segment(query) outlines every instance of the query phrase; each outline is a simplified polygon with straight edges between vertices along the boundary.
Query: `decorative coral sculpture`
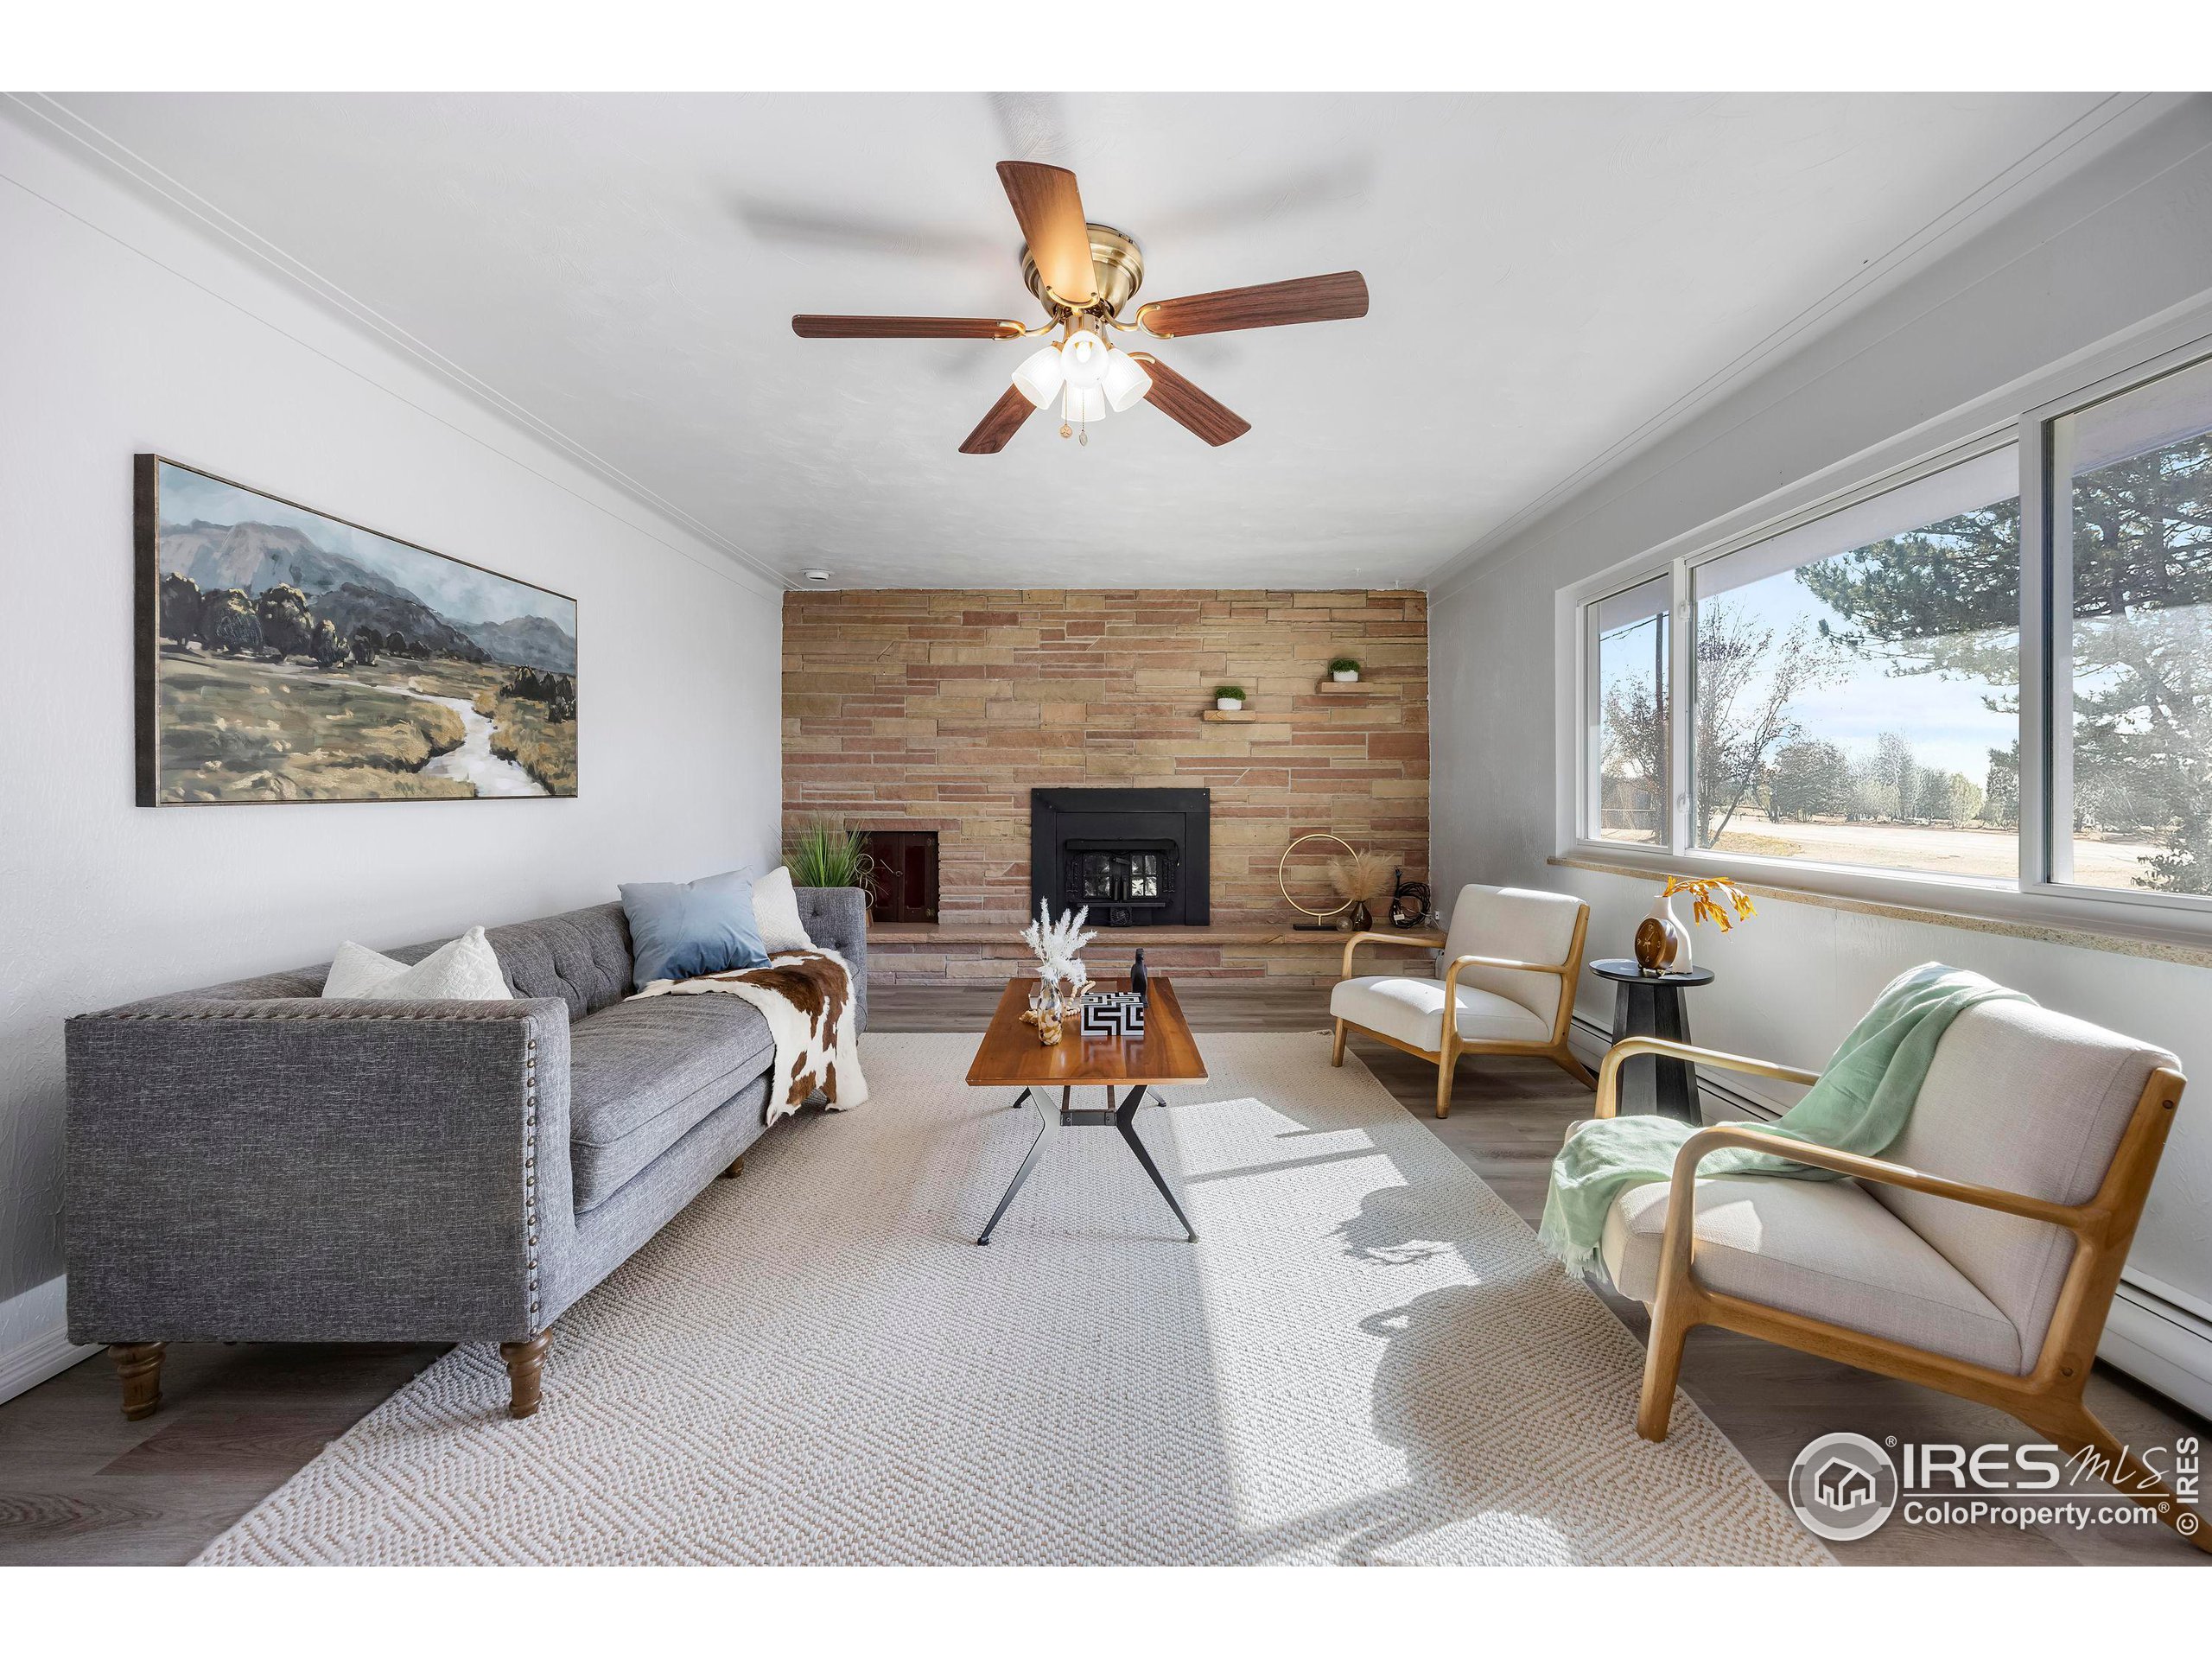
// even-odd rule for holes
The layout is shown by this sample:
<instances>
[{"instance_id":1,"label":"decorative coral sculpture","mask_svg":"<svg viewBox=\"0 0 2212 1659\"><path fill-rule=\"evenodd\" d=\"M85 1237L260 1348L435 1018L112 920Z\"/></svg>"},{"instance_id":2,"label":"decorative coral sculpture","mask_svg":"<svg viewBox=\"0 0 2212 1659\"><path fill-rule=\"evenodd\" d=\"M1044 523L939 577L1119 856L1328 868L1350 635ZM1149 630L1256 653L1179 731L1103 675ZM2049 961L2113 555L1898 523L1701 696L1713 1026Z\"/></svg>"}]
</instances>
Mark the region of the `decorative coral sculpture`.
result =
<instances>
[{"instance_id":1,"label":"decorative coral sculpture","mask_svg":"<svg viewBox=\"0 0 2212 1659\"><path fill-rule=\"evenodd\" d=\"M1079 953L1096 936L1096 931L1083 929L1088 915L1087 906L1072 913L1064 912L1056 922L1051 915L1048 899L1039 898L1039 919L1025 928L1021 936L1037 957L1039 979L1046 984L1060 989L1064 1006L1072 1004L1090 979L1079 959Z\"/></svg>"}]
</instances>

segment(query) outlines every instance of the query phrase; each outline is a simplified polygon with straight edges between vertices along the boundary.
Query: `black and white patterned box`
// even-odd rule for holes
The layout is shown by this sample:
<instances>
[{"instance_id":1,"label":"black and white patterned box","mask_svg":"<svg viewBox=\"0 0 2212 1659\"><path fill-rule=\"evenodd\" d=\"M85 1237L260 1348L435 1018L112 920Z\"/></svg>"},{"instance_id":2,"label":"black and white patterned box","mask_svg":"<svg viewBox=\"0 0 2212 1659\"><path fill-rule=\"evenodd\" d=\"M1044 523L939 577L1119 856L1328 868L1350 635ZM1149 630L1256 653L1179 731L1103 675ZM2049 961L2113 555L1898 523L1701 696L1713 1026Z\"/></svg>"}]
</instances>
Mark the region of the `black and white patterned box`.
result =
<instances>
[{"instance_id":1,"label":"black and white patterned box","mask_svg":"<svg viewBox=\"0 0 2212 1659\"><path fill-rule=\"evenodd\" d=\"M1141 1038L1145 1032L1145 997L1141 993L1122 991L1087 993L1081 998L1080 1030L1084 1038Z\"/></svg>"}]
</instances>

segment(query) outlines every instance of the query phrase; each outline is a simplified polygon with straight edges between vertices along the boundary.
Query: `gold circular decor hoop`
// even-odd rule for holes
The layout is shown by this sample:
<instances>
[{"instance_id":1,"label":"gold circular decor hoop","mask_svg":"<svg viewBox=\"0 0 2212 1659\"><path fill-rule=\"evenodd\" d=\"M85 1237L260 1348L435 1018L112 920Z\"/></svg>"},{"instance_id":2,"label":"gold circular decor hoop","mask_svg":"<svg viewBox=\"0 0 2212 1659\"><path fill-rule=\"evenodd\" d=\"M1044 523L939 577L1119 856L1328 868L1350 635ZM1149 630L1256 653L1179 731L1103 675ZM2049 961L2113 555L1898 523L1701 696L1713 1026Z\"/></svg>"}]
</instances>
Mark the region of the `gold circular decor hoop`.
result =
<instances>
[{"instance_id":1,"label":"gold circular decor hoop","mask_svg":"<svg viewBox=\"0 0 2212 1659\"><path fill-rule=\"evenodd\" d=\"M1350 908L1356 900L1349 899L1330 910L1321 911L1306 906L1289 895L1285 877L1288 859L1299 846L1308 841L1318 840L1332 842L1343 849L1345 856L1357 856L1356 850L1342 838L1325 832L1310 832L1296 838L1286 849L1278 865L1278 886L1286 901L1302 913L1319 920L1338 914Z\"/></svg>"}]
</instances>

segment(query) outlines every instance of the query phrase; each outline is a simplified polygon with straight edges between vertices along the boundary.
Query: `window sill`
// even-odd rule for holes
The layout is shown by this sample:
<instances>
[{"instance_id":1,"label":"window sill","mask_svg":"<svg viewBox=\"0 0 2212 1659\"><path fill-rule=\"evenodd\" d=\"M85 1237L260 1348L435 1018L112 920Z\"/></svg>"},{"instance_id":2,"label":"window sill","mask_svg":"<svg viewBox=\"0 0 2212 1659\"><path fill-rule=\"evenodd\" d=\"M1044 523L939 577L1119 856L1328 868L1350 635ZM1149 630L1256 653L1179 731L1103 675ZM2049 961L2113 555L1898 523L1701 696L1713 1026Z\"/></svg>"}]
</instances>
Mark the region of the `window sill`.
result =
<instances>
[{"instance_id":1,"label":"window sill","mask_svg":"<svg viewBox=\"0 0 2212 1659\"><path fill-rule=\"evenodd\" d=\"M2131 919L2104 914L2094 899L2051 899L1999 887L1973 888L1949 882L1872 872L1807 871L1803 883L1777 884L1771 864L1759 864L1757 875L1745 876L1745 861L1696 855L1645 854L1622 849L1577 848L1548 859L1550 865L1652 881L1670 874L1728 874L1744 891L1757 898L2125 955L2186 966L2212 969L2212 938L2135 925ZM1941 893L1947 907L1916 901L1923 893ZM2085 925L2085 909L2095 918Z\"/></svg>"}]
</instances>

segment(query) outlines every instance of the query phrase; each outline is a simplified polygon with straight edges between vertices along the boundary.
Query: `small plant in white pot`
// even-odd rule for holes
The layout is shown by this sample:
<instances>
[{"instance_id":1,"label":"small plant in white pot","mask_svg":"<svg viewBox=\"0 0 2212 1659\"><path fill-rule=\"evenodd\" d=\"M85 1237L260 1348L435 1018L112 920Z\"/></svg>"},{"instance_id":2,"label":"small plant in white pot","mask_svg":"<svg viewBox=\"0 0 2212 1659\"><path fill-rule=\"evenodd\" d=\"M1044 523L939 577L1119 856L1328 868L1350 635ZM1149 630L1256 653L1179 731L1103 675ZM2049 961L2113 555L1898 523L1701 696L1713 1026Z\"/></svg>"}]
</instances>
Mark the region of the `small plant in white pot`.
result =
<instances>
[{"instance_id":1,"label":"small plant in white pot","mask_svg":"<svg viewBox=\"0 0 2212 1659\"><path fill-rule=\"evenodd\" d=\"M1216 709L1224 712L1236 712L1243 708L1245 695L1243 689L1236 685L1221 685L1215 689Z\"/></svg>"},{"instance_id":2,"label":"small plant in white pot","mask_svg":"<svg viewBox=\"0 0 2212 1659\"><path fill-rule=\"evenodd\" d=\"M1338 683L1357 683L1361 677L1360 664L1357 660L1344 656L1331 660L1329 667L1332 679Z\"/></svg>"}]
</instances>

